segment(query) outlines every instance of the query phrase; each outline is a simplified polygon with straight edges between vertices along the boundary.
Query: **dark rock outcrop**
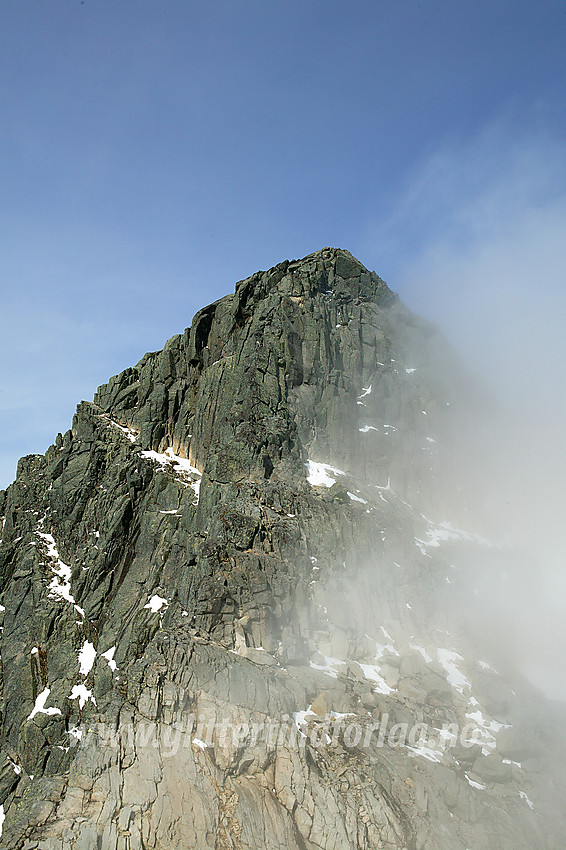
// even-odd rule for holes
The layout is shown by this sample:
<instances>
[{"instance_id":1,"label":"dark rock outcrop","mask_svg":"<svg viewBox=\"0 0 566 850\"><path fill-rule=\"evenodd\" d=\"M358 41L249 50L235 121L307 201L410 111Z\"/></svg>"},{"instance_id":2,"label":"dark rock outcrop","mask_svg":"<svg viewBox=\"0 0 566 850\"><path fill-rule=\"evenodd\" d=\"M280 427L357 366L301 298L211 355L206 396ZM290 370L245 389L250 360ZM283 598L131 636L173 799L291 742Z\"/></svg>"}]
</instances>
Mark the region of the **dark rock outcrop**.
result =
<instances>
[{"instance_id":1,"label":"dark rock outcrop","mask_svg":"<svg viewBox=\"0 0 566 850\"><path fill-rule=\"evenodd\" d=\"M468 384L434 329L412 315L385 284L346 251L329 248L246 279L233 294L198 312L191 327L99 389L93 403L80 403L71 428L44 455L21 459L16 480L1 496L0 590L2 605L2 748L0 800L6 813L1 846L13 850L179 848L316 850L387 848L425 850L550 850L564 846L561 715L514 672L496 673L456 594L458 556L486 558L487 542L449 524L451 437Z\"/></svg>"}]
</instances>

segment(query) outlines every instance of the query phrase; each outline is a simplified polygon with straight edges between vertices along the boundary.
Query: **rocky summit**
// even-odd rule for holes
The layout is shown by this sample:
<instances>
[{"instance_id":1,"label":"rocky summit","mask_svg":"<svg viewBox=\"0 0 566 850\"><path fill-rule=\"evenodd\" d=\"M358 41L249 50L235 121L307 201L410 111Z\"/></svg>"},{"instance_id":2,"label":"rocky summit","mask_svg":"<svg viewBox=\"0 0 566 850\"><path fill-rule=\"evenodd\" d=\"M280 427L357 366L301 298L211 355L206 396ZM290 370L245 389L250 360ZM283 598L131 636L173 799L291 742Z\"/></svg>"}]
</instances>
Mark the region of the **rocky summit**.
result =
<instances>
[{"instance_id":1,"label":"rocky summit","mask_svg":"<svg viewBox=\"0 0 566 850\"><path fill-rule=\"evenodd\" d=\"M199 311L189 328L101 387L92 402L80 402L70 430L44 453L21 459L14 484L0 494L0 570L2 690L0 785L1 847L12 850L308 850L556 850L565 848L564 711L531 686L478 627L478 603L465 594L475 569L497 576L504 554L498 544L465 524L462 483L455 471L455 436L468 415L466 399L476 391L435 329L410 313L386 284L345 250L327 248L298 261L287 261L238 283L234 293Z\"/></svg>"}]
</instances>

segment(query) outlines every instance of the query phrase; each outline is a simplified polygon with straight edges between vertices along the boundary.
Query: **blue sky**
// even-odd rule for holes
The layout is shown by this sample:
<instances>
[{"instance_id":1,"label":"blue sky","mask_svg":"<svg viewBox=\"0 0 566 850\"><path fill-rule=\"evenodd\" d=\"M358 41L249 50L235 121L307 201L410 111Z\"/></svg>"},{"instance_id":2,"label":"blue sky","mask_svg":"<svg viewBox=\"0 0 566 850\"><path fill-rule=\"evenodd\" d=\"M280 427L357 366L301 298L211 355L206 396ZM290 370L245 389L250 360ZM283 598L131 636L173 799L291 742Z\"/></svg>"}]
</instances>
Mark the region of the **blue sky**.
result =
<instances>
[{"instance_id":1,"label":"blue sky","mask_svg":"<svg viewBox=\"0 0 566 850\"><path fill-rule=\"evenodd\" d=\"M232 290L235 281L285 258L299 257L327 245L345 246L388 281L410 306L438 321L465 354L484 362L503 385L525 389L509 365L528 335L530 381L539 390L538 370L551 368L553 382L563 380L565 359L559 317L564 304L566 200L566 104L565 100L566 6L563 1L358 0L242 0L195 2L167 0L4 0L0 10L3 131L1 140L2 218L0 376L0 488L12 480L19 455L45 451L57 432L68 429L77 401L91 398L97 386L188 325L197 309Z\"/></svg>"}]
</instances>

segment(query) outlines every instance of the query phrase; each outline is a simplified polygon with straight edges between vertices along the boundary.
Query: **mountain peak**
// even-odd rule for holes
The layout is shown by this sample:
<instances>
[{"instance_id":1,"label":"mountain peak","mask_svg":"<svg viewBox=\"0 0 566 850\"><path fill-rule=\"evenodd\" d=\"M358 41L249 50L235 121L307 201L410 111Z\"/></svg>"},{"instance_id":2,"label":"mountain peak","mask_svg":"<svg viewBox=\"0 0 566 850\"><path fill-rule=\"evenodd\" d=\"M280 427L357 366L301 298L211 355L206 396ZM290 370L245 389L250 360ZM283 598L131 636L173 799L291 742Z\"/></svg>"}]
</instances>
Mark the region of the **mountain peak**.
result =
<instances>
[{"instance_id":1,"label":"mountain peak","mask_svg":"<svg viewBox=\"0 0 566 850\"><path fill-rule=\"evenodd\" d=\"M6 812L1 845L9 850L70 850L74 847L139 848L358 850L417 848L424 850L557 850L563 846L564 738L559 719L517 673L493 658L474 617L485 600L465 595L467 564L497 576L499 550L453 520L457 489L448 485L446 471L454 461L447 419L457 413L462 374L450 378L452 355L427 325L411 315L380 278L343 249L325 248L299 260L286 261L237 283L235 292L198 311L190 327L99 388L93 402L79 404L72 427L45 452L19 463L17 480L1 494L0 593L2 672L0 815Z\"/></svg>"},{"instance_id":2,"label":"mountain peak","mask_svg":"<svg viewBox=\"0 0 566 850\"><path fill-rule=\"evenodd\" d=\"M297 260L286 260L266 271L260 271L236 285L236 293L257 289L263 295L270 287L277 286L281 292L289 295L311 297L316 294L335 292L343 297L382 298L391 293L384 281L368 269L348 251L344 249L326 247Z\"/></svg>"},{"instance_id":3,"label":"mountain peak","mask_svg":"<svg viewBox=\"0 0 566 850\"><path fill-rule=\"evenodd\" d=\"M346 249L327 246L314 252L299 260L290 261L290 265L307 263L313 260L318 261L335 266L338 261L340 268L338 272L345 278L355 276L368 271L366 267Z\"/></svg>"}]
</instances>

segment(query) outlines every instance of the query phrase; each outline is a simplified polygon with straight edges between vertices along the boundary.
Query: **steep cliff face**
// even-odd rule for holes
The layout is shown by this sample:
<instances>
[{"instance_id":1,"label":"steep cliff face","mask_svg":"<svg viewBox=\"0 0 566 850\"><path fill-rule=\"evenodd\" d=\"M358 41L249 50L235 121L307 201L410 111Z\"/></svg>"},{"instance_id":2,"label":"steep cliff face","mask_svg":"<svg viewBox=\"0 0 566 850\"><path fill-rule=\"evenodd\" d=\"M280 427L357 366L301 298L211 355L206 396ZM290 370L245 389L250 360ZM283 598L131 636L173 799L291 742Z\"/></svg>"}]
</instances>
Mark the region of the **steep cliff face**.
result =
<instances>
[{"instance_id":1,"label":"steep cliff face","mask_svg":"<svg viewBox=\"0 0 566 850\"><path fill-rule=\"evenodd\" d=\"M382 281L343 250L325 249L300 261L286 262L237 284L235 293L198 312L191 327L99 389L93 403L80 403L72 427L45 455L22 458L15 482L1 496L0 588L2 605L2 848L61 848L216 848L291 850L374 848L433 850L547 850L564 846L561 715L514 673L494 665L462 606L458 565L474 561L497 568L498 554L488 542L450 524L450 436L466 384L434 330L408 312Z\"/></svg>"}]
</instances>

